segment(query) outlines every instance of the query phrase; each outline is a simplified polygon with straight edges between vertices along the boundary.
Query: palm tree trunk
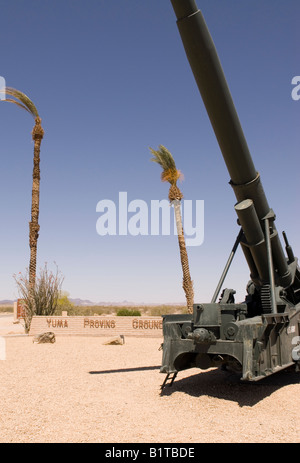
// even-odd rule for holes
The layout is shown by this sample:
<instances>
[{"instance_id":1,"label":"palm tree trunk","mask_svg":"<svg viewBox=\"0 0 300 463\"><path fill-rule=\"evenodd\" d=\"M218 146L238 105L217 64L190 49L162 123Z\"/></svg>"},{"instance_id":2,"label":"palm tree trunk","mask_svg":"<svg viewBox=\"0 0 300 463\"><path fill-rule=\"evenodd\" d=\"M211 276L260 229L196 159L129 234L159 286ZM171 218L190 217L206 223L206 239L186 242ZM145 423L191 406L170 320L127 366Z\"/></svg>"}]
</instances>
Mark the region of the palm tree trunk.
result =
<instances>
[{"instance_id":1,"label":"palm tree trunk","mask_svg":"<svg viewBox=\"0 0 300 463\"><path fill-rule=\"evenodd\" d=\"M188 258L185 241L184 235L179 235L178 238L180 252L181 262L183 273L183 289L186 296L188 312L193 313L194 296L193 283L191 279L190 274Z\"/></svg>"},{"instance_id":2,"label":"palm tree trunk","mask_svg":"<svg viewBox=\"0 0 300 463\"><path fill-rule=\"evenodd\" d=\"M181 263L183 274L183 289L186 295L187 307L189 313L193 313L194 296L193 283L191 279L189 265L188 257L183 229L181 212L179 199L173 199L172 203L174 207L175 219L177 230L179 247L180 253Z\"/></svg>"},{"instance_id":3,"label":"palm tree trunk","mask_svg":"<svg viewBox=\"0 0 300 463\"><path fill-rule=\"evenodd\" d=\"M29 275L29 285L32 292L35 286L36 278L37 247L40 226L38 222L39 218L39 202L40 180L40 147L44 132L41 126L41 119L36 116L35 122L35 126L32 132L32 137L34 141L33 175L32 192L31 219L29 226L29 238L30 252Z\"/></svg>"}]
</instances>

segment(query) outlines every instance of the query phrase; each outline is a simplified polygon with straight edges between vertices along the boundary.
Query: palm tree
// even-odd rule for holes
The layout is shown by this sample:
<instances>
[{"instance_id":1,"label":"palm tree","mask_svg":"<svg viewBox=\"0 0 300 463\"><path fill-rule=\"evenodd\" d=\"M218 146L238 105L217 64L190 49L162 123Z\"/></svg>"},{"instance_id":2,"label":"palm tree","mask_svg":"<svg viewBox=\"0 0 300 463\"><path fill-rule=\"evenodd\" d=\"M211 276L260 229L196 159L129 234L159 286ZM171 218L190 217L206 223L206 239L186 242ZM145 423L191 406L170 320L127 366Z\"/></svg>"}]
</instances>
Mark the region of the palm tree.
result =
<instances>
[{"instance_id":1,"label":"palm tree","mask_svg":"<svg viewBox=\"0 0 300 463\"><path fill-rule=\"evenodd\" d=\"M41 125L41 119L34 104L24 93L12 88L4 88L5 95L7 95L11 98L6 97L4 101L14 103L28 112L35 118L35 125L32 132L32 138L34 142L33 174L32 193L31 216L31 220L29 223L29 240L30 252L29 275L29 285L32 291L34 290L36 279L37 246L40 226L38 222L39 216L39 204L40 182L40 146L44 135L44 131Z\"/></svg>"},{"instance_id":2,"label":"palm tree","mask_svg":"<svg viewBox=\"0 0 300 463\"><path fill-rule=\"evenodd\" d=\"M185 293L187 304L188 313L192 313L193 309L194 297L193 283L191 279L187 252L182 222L180 203L183 196L177 185L177 181L181 178L182 174L177 168L173 156L164 146L160 145L158 150L149 149L154 157L150 160L157 163L162 167L161 181L165 182L166 181L170 183L169 193L168 197L170 202L174 207L175 218L177 230L180 254L182 270L183 272L183 289Z\"/></svg>"}]
</instances>

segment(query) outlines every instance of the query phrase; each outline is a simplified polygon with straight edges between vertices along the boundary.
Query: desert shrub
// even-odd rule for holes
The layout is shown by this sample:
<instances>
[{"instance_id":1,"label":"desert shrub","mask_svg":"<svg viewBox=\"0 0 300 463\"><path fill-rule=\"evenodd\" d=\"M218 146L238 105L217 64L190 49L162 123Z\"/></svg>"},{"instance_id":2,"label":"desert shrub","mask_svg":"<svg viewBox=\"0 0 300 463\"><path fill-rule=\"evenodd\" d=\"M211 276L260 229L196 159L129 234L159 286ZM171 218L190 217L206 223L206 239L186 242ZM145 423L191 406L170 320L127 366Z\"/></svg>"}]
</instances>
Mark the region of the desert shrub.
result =
<instances>
[{"instance_id":1,"label":"desert shrub","mask_svg":"<svg viewBox=\"0 0 300 463\"><path fill-rule=\"evenodd\" d=\"M124 308L117 311L117 316L141 316L141 312L138 310L132 310Z\"/></svg>"},{"instance_id":2,"label":"desert shrub","mask_svg":"<svg viewBox=\"0 0 300 463\"><path fill-rule=\"evenodd\" d=\"M99 316L108 313L105 307L93 306L75 306L71 314L74 315L92 316L97 315Z\"/></svg>"},{"instance_id":3,"label":"desert shrub","mask_svg":"<svg viewBox=\"0 0 300 463\"><path fill-rule=\"evenodd\" d=\"M14 309L13 310L13 306L0 306L0 313L3 312L8 312L12 313Z\"/></svg>"},{"instance_id":4,"label":"desert shrub","mask_svg":"<svg viewBox=\"0 0 300 463\"><path fill-rule=\"evenodd\" d=\"M100 315L98 316L105 314L111 314L112 310L111 309L106 307L92 306L90 309L91 313L92 311L91 315Z\"/></svg>"},{"instance_id":5,"label":"desert shrub","mask_svg":"<svg viewBox=\"0 0 300 463\"><path fill-rule=\"evenodd\" d=\"M174 306L162 305L160 306L154 306L150 308L150 312L151 316L160 316L175 313L188 313L188 311L187 306Z\"/></svg>"}]
</instances>

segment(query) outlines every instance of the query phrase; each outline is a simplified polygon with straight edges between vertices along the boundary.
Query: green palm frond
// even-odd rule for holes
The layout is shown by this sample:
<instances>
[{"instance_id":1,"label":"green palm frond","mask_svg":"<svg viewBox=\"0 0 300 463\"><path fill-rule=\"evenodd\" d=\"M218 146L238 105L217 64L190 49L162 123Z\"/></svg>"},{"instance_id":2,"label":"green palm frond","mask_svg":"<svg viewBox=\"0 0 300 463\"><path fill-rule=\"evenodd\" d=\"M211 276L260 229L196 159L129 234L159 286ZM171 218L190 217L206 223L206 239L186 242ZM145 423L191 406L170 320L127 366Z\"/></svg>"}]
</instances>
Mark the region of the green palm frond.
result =
<instances>
[{"instance_id":1,"label":"green palm frond","mask_svg":"<svg viewBox=\"0 0 300 463\"><path fill-rule=\"evenodd\" d=\"M153 158L151 158L151 161L156 162L161 165L161 167L165 170L172 169L176 170L176 165L174 159L172 155L168 149L162 145L160 145L158 150L154 150L150 148L151 153L153 154Z\"/></svg>"},{"instance_id":2,"label":"green palm frond","mask_svg":"<svg viewBox=\"0 0 300 463\"><path fill-rule=\"evenodd\" d=\"M162 145L159 145L159 149L155 150L151 148L149 148L153 156L150 160L157 163L162 167L163 171L161 175L162 181L168 181L172 185L176 185L177 180L181 177L181 172L177 169L174 158L168 149Z\"/></svg>"}]
</instances>

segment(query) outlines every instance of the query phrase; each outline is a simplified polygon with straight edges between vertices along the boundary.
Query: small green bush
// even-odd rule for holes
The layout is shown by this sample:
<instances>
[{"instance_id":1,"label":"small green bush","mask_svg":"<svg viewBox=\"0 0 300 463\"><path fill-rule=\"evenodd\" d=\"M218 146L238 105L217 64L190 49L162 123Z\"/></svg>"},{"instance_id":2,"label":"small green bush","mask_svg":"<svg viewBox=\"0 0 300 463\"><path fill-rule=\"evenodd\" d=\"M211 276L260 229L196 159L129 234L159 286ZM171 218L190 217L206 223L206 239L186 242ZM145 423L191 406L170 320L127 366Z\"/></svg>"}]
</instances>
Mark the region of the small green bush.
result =
<instances>
[{"instance_id":1,"label":"small green bush","mask_svg":"<svg viewBox=\"0 0 300 463\"><path fill-rule=\"evenodd\" d=\"M141 312L138 310L133 310L125 309L126 308L118 310L117 315L118 316L141 316Z\"/></svg>"}]
</instances>

